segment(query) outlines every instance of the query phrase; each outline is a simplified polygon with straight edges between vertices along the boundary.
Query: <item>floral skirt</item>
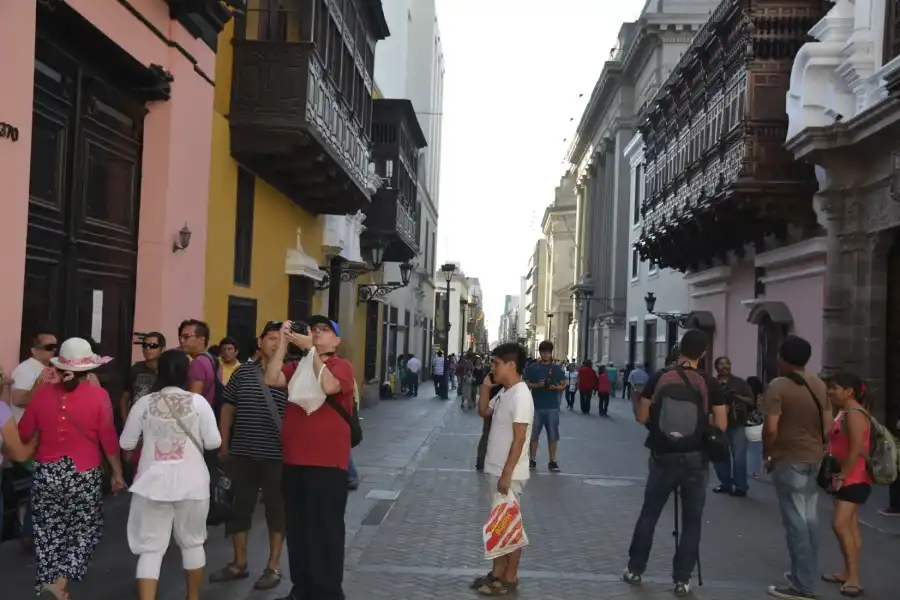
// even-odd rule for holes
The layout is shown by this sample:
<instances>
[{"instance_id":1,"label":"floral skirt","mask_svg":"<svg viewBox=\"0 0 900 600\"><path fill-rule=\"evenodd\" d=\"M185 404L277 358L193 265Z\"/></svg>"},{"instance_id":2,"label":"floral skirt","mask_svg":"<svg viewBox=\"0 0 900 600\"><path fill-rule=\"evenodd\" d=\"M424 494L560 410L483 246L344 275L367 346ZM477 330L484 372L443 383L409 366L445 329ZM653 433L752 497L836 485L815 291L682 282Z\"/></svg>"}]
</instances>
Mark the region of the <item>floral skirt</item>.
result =
<instances>
[{"instance_id":1,"label":"floral skirt","mask_svg":"<svg viewBox=\"0 0 900 600\"><path fill-rule=\"evenodd\" d=\"M85 575L94 550L101 540L103 527L102 484L102 472L100 468L79 472L70 458L66 457L56 462L38 464L34 470L32 493L34 540L36 559L36 589L39 594L43 584L53 583L62 577L70 581L80 581Z\"/></svg>"}]
</instances>

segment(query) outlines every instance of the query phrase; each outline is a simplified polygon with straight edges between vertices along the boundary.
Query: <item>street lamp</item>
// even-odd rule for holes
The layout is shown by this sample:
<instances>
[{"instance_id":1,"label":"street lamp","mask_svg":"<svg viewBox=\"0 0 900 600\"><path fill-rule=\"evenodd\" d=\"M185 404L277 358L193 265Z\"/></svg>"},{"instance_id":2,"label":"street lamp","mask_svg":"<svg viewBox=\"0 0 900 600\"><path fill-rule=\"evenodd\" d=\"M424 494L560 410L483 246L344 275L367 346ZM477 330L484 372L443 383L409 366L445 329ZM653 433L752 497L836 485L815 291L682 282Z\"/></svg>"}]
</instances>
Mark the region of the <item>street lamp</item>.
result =
<instances>
[{"instance_id":1,"label":"street lamp","mask_svg":"<svg viewBox=\"0 0 900 600\"><path fill-rule=\"evenodd\" d=\"M379 243L372 247L371 252L373 271L378 271L383 264L383 260L385 249L384 244Z\"/></svg>"},{"instance_id":2,"label":"street lamp","mask_svg":"<svg viewBox=\"0 0 900 600\"><path fill-rule=\"evenodd\" d=\"M548 329L547 338L552 344L552 323L554 315L552 312L547 312L546 314L548 321Z\"/></svg>"},{"instance_id":3,"label":"street lamp","mask_svg":"<svg viewBox=\"0 0 900 600\"><path fill-rule=\"evenodd\" d=\"M658 317L669 323L676 323L679 328L686 329L688 324L689 315L681 314L679 313L655 312L656 298L654 293L648 292L644 298L646 306L647 313Z\"/></svg>"},{"instance_id":4,"label":"street lamp","mask_svg":"<svg viewBox=\"0 0 900 600\"><path fill-rule=\"evenodd\" d=\"M445 324L444 372L442 384L441 397L448 400L449 378L449 351L450 329L450 299L451 283L456 269L456 265L452 263L445 263L440 267L447 284L446 291L444 318Z\"/></svg>"}]
</instances>

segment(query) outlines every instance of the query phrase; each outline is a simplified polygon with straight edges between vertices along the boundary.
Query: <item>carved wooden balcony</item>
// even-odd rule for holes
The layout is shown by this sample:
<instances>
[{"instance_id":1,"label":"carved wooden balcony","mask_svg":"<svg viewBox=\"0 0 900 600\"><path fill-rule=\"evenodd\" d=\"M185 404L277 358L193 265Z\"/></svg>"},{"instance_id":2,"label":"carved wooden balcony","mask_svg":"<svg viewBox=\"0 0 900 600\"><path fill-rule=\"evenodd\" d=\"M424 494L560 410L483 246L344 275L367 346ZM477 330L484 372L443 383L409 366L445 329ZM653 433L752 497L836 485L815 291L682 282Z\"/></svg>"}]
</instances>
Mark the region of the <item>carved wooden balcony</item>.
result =
<instances>
[{"instance_id":1,"label":"carved wooden balcony","mask_svg":"<svg viewBox=\"0 0 900 600\"><path fill-rule=\"evenodd\" d=\"M789 224L803 230L815 228L812 198L817 186L812 167L797 162L783 146L787 131L786 97L793 60L801 45L808 40L808 30L822 17L824 4L818 0L723 0L685 53L648 108L640 128L645 144L645 199L642 206L643 232L635 247L643 259L682 271L700 268L728 258L729 254L741 255L749 243L761 248L771 236L785 237Z\"/></svg>"},{"instance_id":2,"label":"carved wooden balcony","mask_svg":"<svg viewBox=\"0 0 900 600\"><path fill-rule=\"evenodd\" d=\"M369 193L366 189L369 148L360 118L352 114L348 103L335 87L312 43L234 40L234 75L229 117L231 128L231 152L235 159L304 208L316 214L349 214L369 206Z\"/></svg>"},{"instance_id":3,"label":"carved wooden balcony","mask_svg":"<svg viewBox=\"0 0 900 600\"><path fill-rule=\"evenodd\" d=\"M412 259L419 253L419 205L417 199L417 171L419 150L427 144L411 102L404 99L380 99L373 102L372 157L376 175L383 185L373 198L372 206L366 211L366 228L360 240L364 246L382 245L385 249L384 260L390 262L401 262Z\"/></svg>"}]
</instances>

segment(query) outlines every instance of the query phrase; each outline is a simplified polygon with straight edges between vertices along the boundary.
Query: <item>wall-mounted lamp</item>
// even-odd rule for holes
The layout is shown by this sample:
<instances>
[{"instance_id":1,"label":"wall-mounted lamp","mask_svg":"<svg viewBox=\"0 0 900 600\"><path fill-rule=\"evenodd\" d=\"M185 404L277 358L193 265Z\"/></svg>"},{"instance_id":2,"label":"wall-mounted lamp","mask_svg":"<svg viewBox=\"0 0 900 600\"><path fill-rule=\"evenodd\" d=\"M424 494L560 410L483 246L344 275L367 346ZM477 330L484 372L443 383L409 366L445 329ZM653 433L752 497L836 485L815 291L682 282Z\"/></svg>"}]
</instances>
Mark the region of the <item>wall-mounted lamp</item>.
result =
<instances>
[{"instance_id":1,"label":"wall-mounted lamp","mask_svg":"<svg viewBox=\"0 0 900 600\"><path fill-rule=\"evenodd\" d=\"M173 243L173 252L177 252L180 250L186 250L190 244L192 232L186 223L178 233L176 238Z\"/></svg>"}]
</instances>

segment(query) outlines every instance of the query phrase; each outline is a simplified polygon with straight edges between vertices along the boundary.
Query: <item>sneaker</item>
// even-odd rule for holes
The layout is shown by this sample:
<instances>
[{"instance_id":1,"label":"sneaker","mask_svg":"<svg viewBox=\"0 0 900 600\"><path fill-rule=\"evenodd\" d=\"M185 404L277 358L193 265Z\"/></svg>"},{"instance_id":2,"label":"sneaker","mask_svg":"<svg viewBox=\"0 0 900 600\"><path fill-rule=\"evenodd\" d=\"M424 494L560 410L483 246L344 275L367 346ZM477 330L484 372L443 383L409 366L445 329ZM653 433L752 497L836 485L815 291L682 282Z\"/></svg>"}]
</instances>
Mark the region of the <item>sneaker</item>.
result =
<instances>
[{"instance_id":1,"label":"sneaker","mask_svg":"<svg viewBox=\"0 0 900 600\"><path fill-rule=\"evenodd\" d=\"M553 461L549 462L548 467L551 472L559 472L560 468L557 462L556 461Z\"/></svg>"},{"instance_id":2,"label":"sneaker","mask_svg":"<svg viewBox=\"0 0 900 600\"><path fill-rule=\"evenodd\" d=\"M729 493L733 497L740 498L744 498L748 496L748 491L744 489L739 488L735 488Z\"/></svg>"},{"instance_id":3,"label":"sneaker","mask_svg":"<svg viewBox=\"0 0 900 600\"><path fill-rule=\"evenodd\" d=\"M812 600L817 597L813 594L806 593L798 590L789 585L779 586L772 585L768 587L767 592L770 596L790 600Z\"/></svg>"},{"instance_id":4,"label":"sneaker","mask_svg":"<svg viewBox=\"0 0 900 600\"><path fill-rule=\"evenodd\" d=\"M348 482L348 490L353 491L357 490L359 488L360 484L360 483L359 479L349 479Z\"/></svg>"},{"instance_id":5,"label":"sneaker","mask_svg":"<svg viewBox=\"0 0 900 600\"><path fill-rule=\"evenodd\" d=\"M732 489L728 486L723 485L719 485L712 490L714 494L730 494L732 493Z\"/></svg>"},{"instance_id":6,"label":"sneaker","mask_svg":"<svg viewBox=\"0 0 900 600\"><path fill-rule=\"evenodd\" d=\"M642 575L637 573L632 572L628 567L623 572L622 576L622 580L627 583L631 585L640 585L642 582Z\"/></svg>"},{"instance_id":7,"label":"sneaker","mask_svg":"<svg viewBox=\"0 0 900 600\"><path fill-rule=\"evenodd\" d=\"M674 582L673 589L675 596L682 597L689 595L691 592L691 581L685 582Z\"/></svg>"},{"instance_id":8,"label":"sneaker","mask_svg":"<svg viewBox=\"0 0 900 600\"><path fill-rule=\"evenodd\" d=\"M537 465L536 461L534 460L529 460L529 468L532 470L536 469Z\"/></svg>"},{"instance_id":9,"label":"sneaker","mask_svg":"<svg viewBox=\"0 0 900 600\"><path fill-rule=\"evenodd\" d=\"M900 508L891 507L887 507L887 508L879 510L879 515L886 517L900 517Z\"/></svg>"}]
</instances>

